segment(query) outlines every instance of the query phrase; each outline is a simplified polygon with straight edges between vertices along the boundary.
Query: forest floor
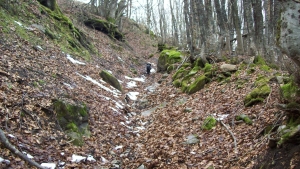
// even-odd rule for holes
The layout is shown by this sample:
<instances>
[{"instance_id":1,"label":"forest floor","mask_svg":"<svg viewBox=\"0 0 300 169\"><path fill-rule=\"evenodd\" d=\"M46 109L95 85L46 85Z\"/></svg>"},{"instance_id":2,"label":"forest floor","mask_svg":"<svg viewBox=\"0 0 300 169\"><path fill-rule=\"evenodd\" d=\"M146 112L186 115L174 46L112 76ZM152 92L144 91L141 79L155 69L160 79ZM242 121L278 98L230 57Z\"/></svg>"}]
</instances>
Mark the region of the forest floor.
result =
<instances>
[{"instance_id":1,"label":"forest floor","mask_svg":"<svg viewBox=\"0 0 300 169\"><path fill-rule=\"evenodd\" d=\"M130 22L124 22L123 31L126 37L126 43L115 41L104 34L88 28L79 23L75 24L91 38L101 56L93 56L87 61L78 56L69 55L62 51L61 47L48 38L41 34L35 35L44 41L39 44L32 44L25 40L14 32L19 27L14 21L8 25L10 33L5 32L0 29L0 126L12 144L18 149L31 155L37 163L55 163L58 168L115 168L225 168L300 168L300 146L289 143L278 148L270 149L268 145L268 135L263 135L267 126L280 124L286 119L284 111L277 109L276 105L282 102L280 97L279 84L275 81L270 81L271 93L263 103L246 108L243 103L244 97L252 90L257 79L262 76L272 77L276 74L286 74L286 72L275 70L264 71L258 65L253 73L249 73L247 68L238 63L239 73L233 74L225 83L213 80L200 91L190 95L183 93L172 85L172 72L161 84L156 83L162 78L163 74L156 72L146 75L145 64L151 62L155 70L159 54L157 50L157 41L146 34L143 27L134 25ZM54 99L67 99L76 102L84 102L89 109L89 121L91 137L83 139L86 143L82 146L73 146L57 123L56 114L52 106ZM109 70L121 81L124 91L117 96L101 87L95 81L102 83L99 74L100 70ZM31 168L29 165L0 144L0 157L11 162L0 162L0 168ZM215 127L208 131L201 128L205 118L211 115L221 118ZM235 119L235 115L245 114L253 120L252 126ZM137 100L131 100L126 103L125 97L128 92L139 92ZM95 160L85 160L78 162L74 162L74 155L86 156L91 155ZM200 141L195 144L187 144L187 140L192 136ZM61 6L66 15L72 17L76 11L69 11ZM140 100L147 100L146 106L139 108ZM124 107L117 110L116 103L120 103ZM148 116L142 114L148 110L152 110ZM215 63L214 67L218 68L223 63ZM128 86L127 83L135 83L136 87ZM107 83L102 84L107 87L112 88ZM36 46L40 46L43 50L38 50ZM23 19L19 17L18 23ZM238 87L241 82L243 87Z\"/></svg>"}]
</instances>

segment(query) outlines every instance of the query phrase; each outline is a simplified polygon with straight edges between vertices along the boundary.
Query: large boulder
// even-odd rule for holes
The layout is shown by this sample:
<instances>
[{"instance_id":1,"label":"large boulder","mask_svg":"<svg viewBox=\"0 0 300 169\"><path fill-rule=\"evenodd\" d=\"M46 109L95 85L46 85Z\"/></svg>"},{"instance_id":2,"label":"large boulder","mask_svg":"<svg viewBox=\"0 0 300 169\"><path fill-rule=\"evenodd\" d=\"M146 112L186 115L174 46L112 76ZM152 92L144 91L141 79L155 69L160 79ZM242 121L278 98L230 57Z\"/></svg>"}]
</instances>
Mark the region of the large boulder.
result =
<instances>
[{"instance_id":1,"label":"large boulder","mask_svg":"<svg viewBox=\"0 0 300 169\"><path fill-rule=\"evenodd\" d=\"M57 119L60 126L70 138L71 139L73 144L78 146L82 146L84 142L83 137L84 136L89 138L90 134L88 122L88 110L85 104L77 104L65 101L59 100L54 100L53 105L55 111L57 115Z\"/></svg>"},{"instance_id":2,"label":"large boulder","mask_svg":"<svg viewBox=\"0 0 300 169\"><path fill-rule=\"evenodd\" d=\"M122 87L116 77L115 77L110 73L104 70L103 69L100 73L101 78L106 82L108 83L115 88L122 92L122 90L123 92Z\"/></svg>"},{"instance_id":3,"label":"large boulder","mask_svg":"<svg viewBox=\"0 0 300 169\"><path fill-rule=\"evenodd\" d=\"M180 62L182 59L181 53L179 51L175 50L163 50L160 54L160 56L158 60L157 67L158 72L163 72L167 70L169 66L170 66L175 63Z\"/></svg>"}]
</instances>

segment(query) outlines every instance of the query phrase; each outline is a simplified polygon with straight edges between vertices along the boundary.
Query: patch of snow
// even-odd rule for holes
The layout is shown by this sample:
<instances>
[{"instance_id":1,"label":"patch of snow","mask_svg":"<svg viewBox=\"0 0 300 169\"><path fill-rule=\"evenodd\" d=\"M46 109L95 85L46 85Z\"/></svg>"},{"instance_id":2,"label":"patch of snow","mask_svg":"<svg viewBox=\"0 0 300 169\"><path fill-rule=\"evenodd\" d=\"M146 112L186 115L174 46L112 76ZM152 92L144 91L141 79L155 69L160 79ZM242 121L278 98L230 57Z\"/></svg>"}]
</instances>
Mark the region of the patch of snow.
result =
<instances>
[{"instance_id":1,"label":"patch of snow","mask_svg":"<svg viewBox=\"0 0 300 169\"><path fill-rule=\"evenodd\" d=\"M59 153L63 156L66 154L63 152Z\"/></svg>"},{"instance_id":2,"label":"patch of snow","mask_svg":"<svg viewBox=\"0 0 300 169\"><path fill-rule=\"evenodd\" d=\"M65 166L66 163L62 161L59 161L58 167L64 168L62 167Z\"/></svg>"},{"instance_id":3,"label":"patch of snow","mask_svg":"<svg viewBox=\"0 0 300 169\"><path fill-rule=\"evenodd\" d=\"M63 84L71 89L73 89L73 88L70 84L66 83L63 83Z\"/></svg>"},{"instance_id":4,"label":"patch of snow","mask_svg":"<svg viewBox=\"0 0 300 169\"><path fill-rule=\"evenodd\" d=\"M146 90L150 92L154 92L155 90L159 85L158 83L154 83L153 85L146 87L145 91Z\"/></svg>"},{"instance_id":5,"label":"patch of snow","mask_svg":"<svg viewBox=\"0 0 300 169\"><path fill-rule=\"evenodd\" d=\"M16 137L11 134L9 134L7 135L11 138L15 138Z\"/></svg>"},{"instance_id":6,"label":"patch of snow","mask_svg":"<svg viewBox=\"0 0 300 169\"><path fill-rule=\"evenodd\" d=\"M153 73L155 73L157 71L153 68L151 68L150 72Z\"/></svg>"},{"instance_id":7,"label":"patch of snow","mask_svg":"<svg viewBox=\"0 0 300 169\"><path fill-rule=\"evenodd\" d=\"M109 161L103 157L101 156L102 163L109 163Z\"/></svg>"},{"instance_id":8,"label":"patch of snow","mask_svg":"<svg viewBox=\"0 0 300 169\"><path fill-rule=\"evenodd\" d=\"M106 100L110 100L110 98L102 95L98 95L101 97L105 98Z\"/></svg>"},{"instance_id":9,"label":"patch of snow","mask_svg":"<svg viewBox=\"0 0 300 169\"><path fill-rule=\"evenodd\" d=\"M214 114L212 115L216 116L216 120L221 121L219 120L223 120L228 116L230 115L228 114L224 114L218 115Z\"/></svg>"},{"instance_id":10,"label":"patch of snow","mask_svg":"<svg viewBox=\"0 0 300 169\"><path fill-rule=\"evenodd\" d=\"M141 119L140 122L143 126L149 122L145 121L147 122L143 122Z\"/></svg>"},{"instance_id":11,"label":"patch of snow","mask_svg":"<svg viewBox=\"0 0 300 169\"><path fill-rule=\"evenodd\" d=\"M84 76L80 74L77 72L76 73L76 74L87 80L92 82L100 87L105 90L114 94L115 97L119 97L117 96L120 95L120 91L116 90L112 90L105 86L101 84L95 80L88 76Z\"/></svg>"},{"instance_id":12,"label":"patch of snow","mask_svg":"<svg viewBox=\"0 0 300 169\"><path fill-rule=\"evenodd\" d=\"M26 155L29 159L33 159L34 157L28 153L27 153L23 151L22 153Z\"/></svg>"},{"instance_id":13,"label":"patch of snow","mask_svg":"<svg viewBox=\"0 0 300 169\"><path fill-rule=\"evenodd\" d=\"M67 54L67 59L68 59L74 64L85 65L85 63L79 61L72 58L71 55Z\"/></svg>"},{"instance_id":14,"label":"patch of snow","mask_svg":"<svg viewBox=\"0 0 300 169\"><path fill-rule=\"evenodd\" d=\"M118 110L112 107L108 107L117 113L120 113Z\"/></svg>"},{"instance_id":15,"label":"patch of snow","mask_svg":"<svg viewBox=\"0 0 300 169\"><path fill-rule=\"evenodd\" d=\"M123 62L124 62L123 59L118 56L118 59Z\"/></svg>"},{"instance_id":16,"label":"patch of snow","mask_svg":"<svg viewBox=\"0 0 300 169\"><path fill-rule=\"evenodd\" d=\"M112 74L112 71L108 70L105 71L110 72L108 73Z\"/></svg>"},{"instance_id":17,"label":"patch of snow","mask_svg":"<svg viewBox=\"0 0 300 169\"><path fill-rule=\"evenodd\" d=\"M128 126L123 122L121 122L119 123L126 127L130 129L132 129L132 127Z\"/></svg>"},{"instance_id":18,"label":"patch of snow","mask_svg":"<svg viewBox=\"0 0 300 169\"><path fill-rule=\"evenodd\" d=\"M113 149L118 150L123 148L123 146L121 145L119 146L117 146Z\"/></svg>"},{"instance_id":19,"label":"patch of snow","mask_svg":"<svg viewBox=\"0 0 300 169\"><path fill-rule=\"evenodd\" d=\"M77 163L81 162L81 161L86 159L86 157L81 156L73 154L72 157L71 162L73 162Z\"/></svg>"},{"instance_id":20,"label":"patch of snow","mask_svg":"<svg viewBox=\"0 0 300 169\"><path fill-rule=\"evenodd\" d=\"M126 76L125 77L126 79L133 80L141 82L145 82L145 77L141 76L143 77L137 78L133 78Z\"/></svg>"},{"instance_id":21,"label":"patch of snow","mask_svg":"<svg viewBox=\"0 0 300 169\"><path fill-rule=\"evenodd\" d=\"M96 161L92 155L88 155L87 160L90 161Z\"/></svg>"},{"instance_id":22,"label":"patch of snow","mask_svg":"<svg viewBox=\"0 0 300 169\"><path fill-rule=\"evenodd\" d=\"M127 96L132 100L137 100L137 95L139 95L139 92L128 92Z\"/></svg>"},{"instance_id":23,"label":"patch of snow","mask_svg":"<svg viewBox=\"0 0 300 169\"><path fill-rule=\"evenodd\" d=\"M55 163L42 163L41 166L46 168L47 169L55 169L56 165Z\"/></svg>"},{"instance_id":24,"label":"patch of snow","mask_svg":"<svg viewBox=\"0 0 300 169\"><path fill-rule=\"evenodd\" d=\"M130 121L126 121L127 124L130 124L132 122Z\"/></svg>"},{"instance_id":25,"label":"patch of snow","mask_svg":"<svg viewBox=\"0 0 300 169\"><path fill-rule=\"evenodd\" d=\"M3 163L10 164L10 161L2 158L0 156L0 163L5 162Z\"/></svg>"},{"instance_id":26,"label":"patch of snow","mask_svg":"<svg viewBox=\"0 0 300 169\"><path fill-rule=\"evenodd\" d=\"M16 23L20 26L23 27L22 23L21 23L17 21L13 21Z\"/></svg>"},{"instance_id":27,"label":"patch of snow","mask_svg":"<svg viewBox=\"0 0 300 169\"><path fill-rule=\"evenodd\" d=\"M196 152L189 152L192 154L196 154Z\"/></svg>"},{"instance_id":28,"label":"patch of snow","mask_svg":"<svg viewBox=\"0 0 300 169\"><path fill-rule=\"evenodd\" d=\"M137 85L135 81L132 81L128 82L126 87L128 88L132 88L137 87Z\"/></svg>"},{"instance_id":29,"label":"patch of snow","mask_svg":"<svg viewBox=\"0 0 300 169\"><path fill-rule=\"evenodd\" d=\"M142 127L136 127L136 129L140 131L141 130L145 130L145 127L141 126Z\"/></svg>"},{"instance_id":30,"label":"patch of snow","mask_svg":"<svg viewBox=\"0 0 300 169\"><path fill-rule=\"evenodd\" d=\"M43 50L43 48L41 46L37 45L36 47L41 50Z\"/></svg>"}]
</instances>

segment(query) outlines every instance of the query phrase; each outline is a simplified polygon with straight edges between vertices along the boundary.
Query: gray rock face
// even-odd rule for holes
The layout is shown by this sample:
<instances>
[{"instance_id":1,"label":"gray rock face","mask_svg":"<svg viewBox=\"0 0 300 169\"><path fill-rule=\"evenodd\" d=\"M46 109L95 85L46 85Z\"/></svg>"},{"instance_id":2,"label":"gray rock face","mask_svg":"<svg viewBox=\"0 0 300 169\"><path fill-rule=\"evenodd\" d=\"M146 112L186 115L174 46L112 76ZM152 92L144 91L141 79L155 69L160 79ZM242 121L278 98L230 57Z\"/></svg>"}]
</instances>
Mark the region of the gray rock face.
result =
<instances>
[{"instance_id":1,"label":"gray rock face","mask_svg":"<svg viewBox=\"0 0 300 169\"><path fill-rule=\"evenodd\" d=\"M282 12L281 13L280 37L278 42L277 42L283 53L287 54L291 59L295 61L298 66L300 66L300 20L299 22L300 14L299 10L300 8L300 4L299 2L291 1L282 1L282 3L284 7Z\"/></svg>"},{"instance_id":2,"label":"gray rock face","mask_svg":"<svg viewBox=\"0 0 300 169\"><path fill-rule=\"evenodd\" d=\"M230 71L231 72L232 71L236 71L237 70L237 66L236 65L228 64L224 64L220 66L220 68L223 72L227 72Z\"/></svg>"}]
</instances>

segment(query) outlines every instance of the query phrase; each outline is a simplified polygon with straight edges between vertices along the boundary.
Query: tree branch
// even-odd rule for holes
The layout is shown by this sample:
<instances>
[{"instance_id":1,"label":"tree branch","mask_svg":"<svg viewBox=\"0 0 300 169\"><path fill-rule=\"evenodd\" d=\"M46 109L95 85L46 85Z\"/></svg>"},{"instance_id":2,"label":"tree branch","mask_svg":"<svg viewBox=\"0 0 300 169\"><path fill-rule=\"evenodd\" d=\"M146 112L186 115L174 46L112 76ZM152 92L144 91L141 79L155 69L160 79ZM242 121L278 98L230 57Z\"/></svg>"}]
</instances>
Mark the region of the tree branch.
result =
<instances>
[{"instance_id":1,"label":"tree branch","mask_svg":"<svg viewBox=\"0 0 300 169\"><path fill-rule=\"evenodd\" d=\"M11 152L19 157L30 164L31 165L38 168L43 169L45 168L41 166L41 165L34 161L30 159L24 154L22 153L11 144L6 137L3 131L0 128L0 140L6 148L10 150Z\"/></svg>"},{"instance_id":2,"label":"tree branch","mask_svg":"<svg viewBox=\"0 0 300 169\"><path fill-rule=\"evenodd\" d=\"M235 154L238 154L237 145L236 138L231 130L220 120L220 122L227 130L231 135L234 141L235 150Z\"/></svg>"}]
</instances>

